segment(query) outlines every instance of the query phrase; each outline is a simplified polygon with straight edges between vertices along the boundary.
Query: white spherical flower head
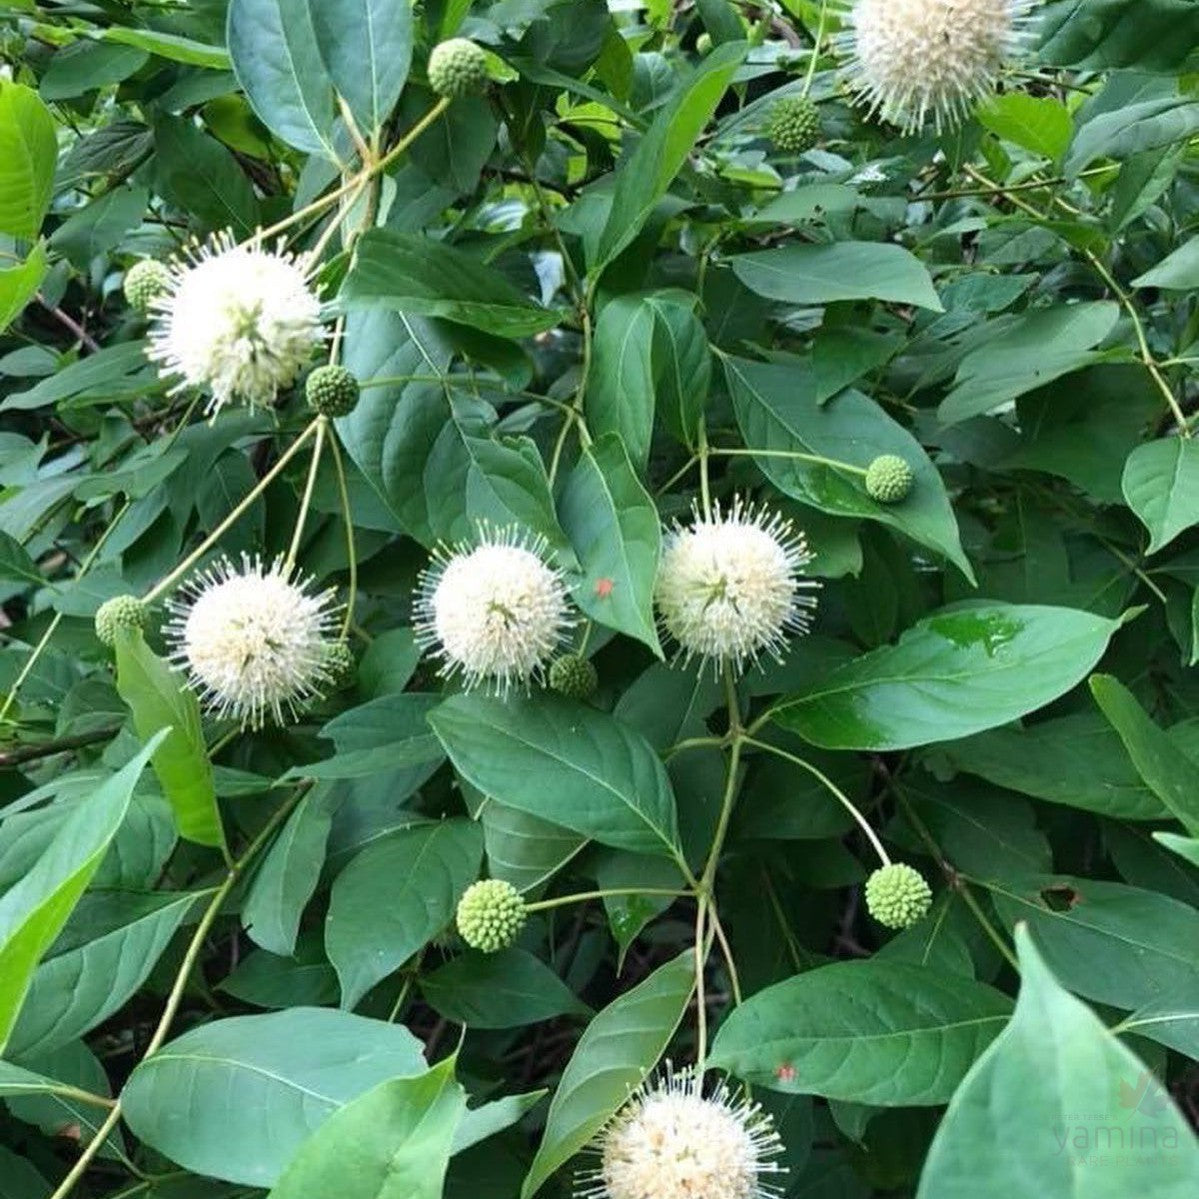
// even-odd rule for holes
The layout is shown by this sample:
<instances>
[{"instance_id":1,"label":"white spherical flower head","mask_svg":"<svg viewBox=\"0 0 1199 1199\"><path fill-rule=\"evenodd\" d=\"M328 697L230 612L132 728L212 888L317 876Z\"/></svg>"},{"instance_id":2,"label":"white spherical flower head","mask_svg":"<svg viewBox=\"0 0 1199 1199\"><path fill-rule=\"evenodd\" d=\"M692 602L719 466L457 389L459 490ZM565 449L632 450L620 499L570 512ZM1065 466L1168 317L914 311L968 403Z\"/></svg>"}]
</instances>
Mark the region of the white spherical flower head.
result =
<instances>
[{"instance_id":1,"label":"white spherical flower head","mask_svg":"<svg viewBox=\"0 0 1199 1199\"><path fill-rule=\"evenodd\" d=\"M168 374L178 378L176 391L192 386L210 391L210 413L230 402L243 400L251 406L273 402L278 390L292 384L323 339L319 299L309 284L304 258L265 249L256 239L239 245L227 232L173 264L169 289L151 303L150 357Z\"/></svg>"},{"instance_id":2,"label":"white spherical flower head","mask_svg":"<svg viewBox=\"0 0 1199 1199\"><path fill-rule=\"evenodd\" d=\"M726 513L717 504L710 518L696 513L690 527L677 526L667 534L654 595L663 629L677 642L685 661L694 657L733 664L738 670L764 652L779 659L789 634L807 632L816 600L807 592L820 584L799 574L812 558L804 539L785 518L746 505L738 498Z\"/></svg>"},{"instance_id":3,"label":"white spherical flower head","mask_svg":"<svg viewBox=\"0 0 1199 1199\"><path fill-rule=\"evenodd\" d=\"M849 15L849 27L836 41L845 59L850 86L858 101L908 133L920 128L930 116L938 131L958 125L979 101L992 94L1004 65L1016 57L1027 44L1033 0L857 0Z\"/></svg>"},{"instance_id":4,"label":"white spherical flower head","mask_svg":"<svg viewBox=\"0 0 1199 1199\"><path fill-rule=\"evenodd\" d=\"M216 716L236 718L244 727L260 728L268 715L280 724L310 698L320 694L329 677L331 630L335 615L332 592L311 594L304 580L278 561L265 568L260 560L243 557L240 569L226 560L215 565L187 585L180 599L171 602L172 619L167 628L172 660L187 670L189 682Z\"/></svg>"},{"instance_id":5,"label":"white spherical flower head","mask_svg":"<svg viewBox=\"0 0 1199 1199\"><path fill-rule=\"evenodd\" d=\"M769 1199L783 1193L767 1179L784 1171L772 1158L783 1150L770 1116L723 1085L706 1098L693 1073L675 1074L668 1071L664 1078L641 1089L602 1134L599 1141L600 1167L581 1177L576 1199Z\"/></svg>"},{"instance_id":6,"label":"white spherical flower head","mask_svg":"<svg viewBox=\"0 0 1199 1199\"><path fill-rule=\"evenodd\" d=\"M545 561L546 543L542 538L530 538L517 529L481 529L479 543L437 552L421 579L416 626L423 645L436 650L443 663L442 673L448 678L461 673L467 688L483 685L500 694L540 676L573 623L569 613L566 589L560 572Z\"/></svg>"}]
</instances>

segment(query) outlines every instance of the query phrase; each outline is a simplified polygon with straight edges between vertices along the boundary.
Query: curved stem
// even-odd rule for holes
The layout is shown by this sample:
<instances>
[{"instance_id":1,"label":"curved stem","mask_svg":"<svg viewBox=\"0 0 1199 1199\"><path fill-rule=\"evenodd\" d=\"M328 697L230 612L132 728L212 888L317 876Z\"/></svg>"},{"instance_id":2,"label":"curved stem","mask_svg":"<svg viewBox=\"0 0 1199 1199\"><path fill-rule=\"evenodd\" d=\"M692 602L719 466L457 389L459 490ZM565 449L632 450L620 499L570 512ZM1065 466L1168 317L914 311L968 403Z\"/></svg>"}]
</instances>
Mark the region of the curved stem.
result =
<instances>
[{"instance_id":1,"label":"curved stem","mask_svg":"<svg viewBox=\"0 0 1199 1199\"><path fill-rule=\"evenodd\" d=\"M282 472L307 441L317 431L321 418L312 421L272 467L219 525L178 566L143 597L143 603L150 604L168 590L192 568L195 564L244 513L251 505Z\"/></svg>"},{"instance_id":2,"label":"curved stem","mask_svg":"<svg viewBox=\"0 0 1199 1199\"><path fill-rule=\"evenodd\" d=\"M745 448L709 448L708 452L709 456L742 456L772 458L782 458L809 462L865 477L868 469L818 455L794 451L769 450Z\"/></svg>"},{"instance_id":3,"label":"curved stem","mask_svg":"<svg viewBox=\"0 0 1199 1199\"><path fill-rule=\"evenodd\" d=\"M551 489L555 481L570 428L577 424L580 431L580 440L585 447L591 441L581 413L589 378L592 356L592 324L590 314L590 307L593 300L593 290L589 288L583 300L580 317L582 323L583 355L579 382L570 408L573 419L564 420L553 450L548 477Z\"/></svg>"},{"instance_id":4,"label":"curved stem","mask_svg":"<svg viewBox=\"0 0 1199 1199\"><path fill-rule=\"evenodd\" d=\"M357 565L355 536L346 477L336 434L332 433L329 438L329 443L336 474L346 536L349 578L347 600L340 635L340 640L345 640L351 625L356 601L357 589Z\"/></svg>"},{"instance_id":5,"label":"curved stem","mask_svg":"<svg viewBox=\"0 0 1199 1199\"><path fill-rule=\"evenodd\" d=\"M813 82L820 50L826 29L827 13L827 0L822 0L817 29L809 63L803 86L802 93L804 97L808 96Z\"/></svg>"},{"instance_id":6,"label":"curved stem","mask_svg":"<svg viewBox=\"0 0 1199 1199\"><path fill-rule=\"evenodd\" d=\"M225 880L213 893L208 905L193 934L157 1025L143 1056L143 1061L153 1055L164 1043L181 1002L188 981L197 962L205 940L222 907L244 870L290 813L307 789L306 785L297 788L294 794L279 807L237 860L231 863ZM52 1194L51 1199L64 1199L83 1175L121 1118L122 1111L121 1102L117 1098L105 1120L66 1176Z\"/></svg>"},{"instance_id":7,"label":"curved stem","mask_svg":"<svg viewBox=\"0 0 1199 1199\"><path fill-rule=\"evenodd\" d=\"M258 233L260 239L271 237L310 217L318 214L357 188L364 179L369 179L386 169L445 111L450 101L444 98L439 100L419 121L408 130L398 143L381 158L332 191L318 198L307 205Z\"/></svg>"},{"instance_id":8,"label":"curved stem","mask_svg":"<svg viewBox=\"0 0 1199 1199\"><path fill-rule=\"evenodd\" d=\"M745 743L759 749L776 755L802 768L818 780L846 809L862 829L880 860L883 866L891 865L891 859L874 830L853 802L820 770L800 757L778 747L747 735Z\"/></svg>"},{"instance_id":9,"label":"curved stem","mask_svg":"<svg viewBox=\"0 0 1199 1199\"><path fill-rule=\"evenodd\" d=\"M299 550L320 464L322 450L328 426L328 418L322 414L316 418L316 433L310 466L293 535L285 562L285 571L289 571L294 567Z\"/></svg>"},{"instance_id":10,"label":"curved stem","mask_svg":"<svg viewBox=\"0 0 1199 1199\"><path fill-rule=\"evenodd\" d=\"M581 902L612 897L649 895L682 898L690 897L694 892L687 890L660 888L628 887L585 892L539 901L525 905L525 912L542 911Z\"/></svg>"}]
</instances>

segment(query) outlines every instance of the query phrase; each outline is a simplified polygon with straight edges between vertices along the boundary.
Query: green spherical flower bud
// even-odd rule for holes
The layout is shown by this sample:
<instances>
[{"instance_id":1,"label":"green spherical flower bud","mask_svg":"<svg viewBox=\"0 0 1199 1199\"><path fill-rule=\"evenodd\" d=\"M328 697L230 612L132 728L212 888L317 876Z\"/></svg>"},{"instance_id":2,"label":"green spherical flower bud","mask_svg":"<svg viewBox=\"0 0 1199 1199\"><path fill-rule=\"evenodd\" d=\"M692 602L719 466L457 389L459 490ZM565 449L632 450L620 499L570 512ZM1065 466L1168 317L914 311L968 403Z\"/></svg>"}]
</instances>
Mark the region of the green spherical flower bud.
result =
<instances>
[{"instance_id":1,"label":"green spherical flower bud","mask_svg":"<svg viewBox=\"0 0 1199 1199\"><path fill-rule=\"evenodd\" d=\"M928 884L918 871L905 863L894 863L875 870L868 878L865 888L867 909L877 922L891 929L904 929L916 923L925 916L931 905L932 893Z\"/></svg>"},{"instance_id":2,"label":"green spherical flower bud","mask_svg":"<svg viewBox=\"0 0 1199 1199\"><path fill-rule=\"evenodd\" d=\"M463 895L457 907L456 920L460 934L468 945L487 953L492 953L511 946L522 929L526 919L525 902L514 886L504 880L490 879L473 883Z\"/></svg>"},{"instance_id":3,"label":"green spherical flower bud","mask_svg":"<svg viewBox=\"0 0 1199 1199\"><path fill-rule=\"evenodd\" d=\"M164 294L171 288L171 270L163 263L154 259L143 259L132 265L126 273L123 286L126 299L133 308L139 312L145 313L155 299Z\"/></svg>"},{"instance_id":4,"label":"green spherical flower bud","mask_svg":"<svg viewBox=\"0 0 1199 1199\"><path fill-rule=\"evenodd\" d=\"M486 54L474 42L464 38L452 38L435 46L430 54L427 71L430 86L437 95L447 98L457 98L482 90L488 79Z\"/></svg>"},{"instance_id":5,"label":"green spherical flower bud","mask_svg":"<svg viewBox=\"0 0 1199 1199\"><path fill-rule=\"evenodd\" d=\"M586 699L593 695L598 685L598 674L594 665L585 657L575 654L565 654L554 660L549 669L549 684L553 690L567 697L577 699Z\"/></svg>"},{"instance_id":6,"label":"green spherical flower bud","mask_svg":"<svg viewBox=\"0 0 1199 1199\"><path fill-rule=\"evenodd\" d=\"M699 55L704 56L708 55L713 49L713 41L711 34L706 31L698 36L696 43L696 50Z\"/></svg>"},{"instance_id":7,"label":"green spherical flower bud","mask_svg":"<svg viewBox=\"0 0 1199 1199\"><path fill-rule=\"evenodd\" d=\"M356 678L357 664L352 651L346 642L340 640L332 643L327 647L325 655L326 689L330 692L339 691L349 686Z\"/></svg>"},{"instance_id":8,"label":"green spherical flower bud","mask_svg":"<svg viewBox=\"0 0 1199 1199\"><path fill-rule=\"evenodd\" d=\"M914 475L912 469L904 459L896 455L886 454L875 458L868 467L865 478L865 487L868 495L878 503L887 504L899 503L909 495L914 483Z\"/></svg>"},{"instance_id":9,"label":"green spherical flower bud","mask_svg":"<svg viewBox=\"0 0 1199 1199\"><path fill-rule=\"evenodd\" d=\"M306 379L305 392L308 405L315 412L330 417L339 417L347 415L353 410L359 399L360 387L356 377L345 367L338 365L324 365L313 370Z\"/></svg>"},{"instance_id":10,"label":"green spherical flower bud","mask_svg":"<svg viewBox=\"0 0 1199 1199\"><path fill-rule=\"evenodd\" d=\"M786 96L775 102L770 112L767 128L768 136L775 147L782 152L796 154L806 152L818 143L821 133L821 123L819 111L815 103L807 96Z\"/></svg>"},{"instance_id":11,"label":"green spherical flower bud","mask_svg":"<svg viewBox=\"0 0 1199 1199\"><path fill-rule=\"evenodd\" d=\"M104 645L110 648L115 646L117 630L121 628L140 631L145 629L148 623L149 611L146 605L139 599L131 595L121 595L105 601L100 607L95 615L94 626L97 637Z\"/></svg>"}]
</instances>

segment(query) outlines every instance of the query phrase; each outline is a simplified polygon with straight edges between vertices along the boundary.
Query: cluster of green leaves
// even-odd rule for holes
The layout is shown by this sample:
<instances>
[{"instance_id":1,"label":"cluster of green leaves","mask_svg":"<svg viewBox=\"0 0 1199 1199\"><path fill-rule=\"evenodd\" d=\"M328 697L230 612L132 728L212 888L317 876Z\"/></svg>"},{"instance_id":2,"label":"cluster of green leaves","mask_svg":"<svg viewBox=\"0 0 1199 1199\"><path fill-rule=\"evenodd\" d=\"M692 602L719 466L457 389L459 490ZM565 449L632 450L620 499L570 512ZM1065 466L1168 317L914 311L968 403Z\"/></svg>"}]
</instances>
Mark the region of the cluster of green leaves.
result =
<instances>
[{"instance_id":1,"label":"cluster of green leaves","mask_svg":"<svg viewBox=\"0 0 1199 1199\"><path fill-rule=\"evenodd\" d=\"M555 0L257 0L67 4L9 0L0 13L9 78L0 79L0 764L0 1194L221 1198L251 1194L473 1199L568 1195L575 1158L660 1060L700 1061L754 1088L786 1142L783 1195L1190 1199L1199 1174L1199 865L1199 455L1191 365L1199 359L1199 159L1199 4L1192 0L1054 0L1040 10L1026 68L960 132L902 138L850 108L826 36L844 23L843 4ZM282 222L294 247L322 246L321 280L341 359L365 385L357 410L337 420L350 517L329 457L315 474L299 557L304 570L351 597L357 679L285 727L249 732L205 717L151 629L102 647L91 619L107 598L147 592L223 523L218 549L274 556L289 547L308 470L301 452L236 512L310 421L299 387L268 411L229 406L208 421L146 361L146 323L120 292L127 267L226 228L240 237ZM590 700L457 693L422 657L411 627L414 577L437 544L470 537L480 520L539 533L566 575L601 686ZM806 529L823 586L814 634L730 684L670 661L651 602L665 521L749 493ZM538 909L514 946L487 956L454 933L455 903L480 874L509 881ZM872 922L860 898L877 838L934 883L932 912L897 935ZM468 35L489 51L491 87L443 105L424 77L431 46ZM804 92L812 54L822 142L802 156L779 154L764 135L774 100ZM860 472L881 453L907 460L916 486L899 505L871 500Z\"/></svg>"}]
</instances>

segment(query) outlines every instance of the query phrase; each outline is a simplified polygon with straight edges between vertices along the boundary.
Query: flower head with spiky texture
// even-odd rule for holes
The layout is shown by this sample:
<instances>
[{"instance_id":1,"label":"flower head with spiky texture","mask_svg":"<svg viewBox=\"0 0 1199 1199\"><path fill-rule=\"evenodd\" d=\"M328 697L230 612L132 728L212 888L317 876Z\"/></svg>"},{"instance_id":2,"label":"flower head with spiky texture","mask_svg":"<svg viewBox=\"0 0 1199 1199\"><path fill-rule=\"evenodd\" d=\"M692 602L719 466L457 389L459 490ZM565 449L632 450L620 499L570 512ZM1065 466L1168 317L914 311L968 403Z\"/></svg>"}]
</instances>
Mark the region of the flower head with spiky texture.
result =
<instances>
[{"instance_id":1,"label":"flower head with spiky texture","mask_svg":"<svg viewBox=\"0 0 1199 1199\"><path fill-rule=\"evenodd\" d=\"M836 42L845 60L851 90L858 101L908 133L917 130L931 117L938 131L960 125L977 103L992 94L1004 65L1018 56L1027 42L1033 0L858 0L848 15L849 26Z\"/></svg>"},{"instance_id":2,"label":"flower head with spiky texture","mask_svg":"<svg viewBox=\"0 0 1199 1199\"><path fill-rule=\"evenodd\" d=\"M579 1178L575 1199L770 1199L782 1192L767 1179L784 1172L774 1159L783 1149L770 1115L722 1082L712 1094L705 1096L695 1071L673 1072L668 1066L660 1078L645 1083L600 1135L598 1142L600 1165Z\"/></svg>"},{"instance_id":3,"label":"flower head with spiky texture","mask_svg":"<svg viewBox=\"0 0 1199 1199\"><path fill-rule=\"evenodd\" d=\"M310 698L321 695L331 676L330 643L335 614L332 591L312 594L306 582L278 559L267 568L260 560L243 556L240 569L226 559L197 574L169 604L173 617L166 628L173 662L187 670L190 684L216 716L236 718L244 727L261 728L269 714L279 724Z\"/></svg>"},{"instance_id":4,"label":"flower head with spiky texture","mask_svg":"<svg viewBox=\"0 0 1199 1199\"><path fill-rule=\"evenodd\" d=\"M309 284L307 259L264 248L257 239L240 244L226 231L172 263L169 287L150 302L152 321L149 355L165 373L178 379L174 391L194 386L211 392L208 412L215 412L228 403L242 400L252 406L272 402L279 390L292 384L324 338L318 297Z\"/></svg>"},{"instance_id":5,"label":"flower head with spiky texture","mask_svg":"<svg viewBox=\"0 0 1199 1199\"><path fill-rule=\"evenodd\" d=\"M418 638L441 658L444 677L462 676L467 689L482 685L502 695L539 677L573 625L561 572L546 561L547 542L516 527L496 528L482 524L477 543L439 549L421 577L416 608Z\"/></svg>"},{"instance_id":6,"label":"flower head with spiky texture","mask_svg":"<svg viewBox=\"0 0 1199 1199\"><path fill-rule=\"evenodd\" d=\"M763 652L780 659L789 635L807 632L816 598L806 592L820 585L800 574L812 558L803 535L794 529L789 520L736 498L726 512L717 503L711 516L702 516L697 509L689 526L676 525L668 532L656 582L655 598L662 627L676 641L685 660L698 657L718 664L729 661L738 671Z\"/></svg>"}]
</instances>

